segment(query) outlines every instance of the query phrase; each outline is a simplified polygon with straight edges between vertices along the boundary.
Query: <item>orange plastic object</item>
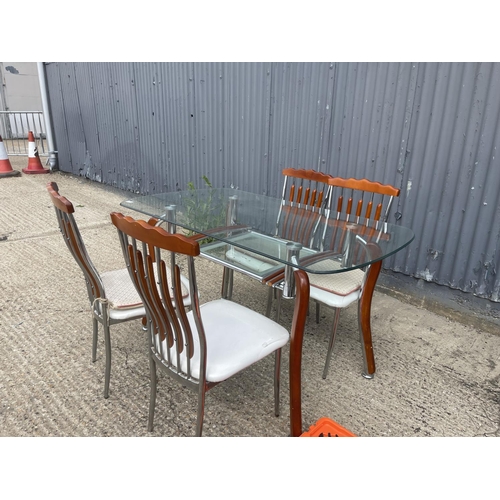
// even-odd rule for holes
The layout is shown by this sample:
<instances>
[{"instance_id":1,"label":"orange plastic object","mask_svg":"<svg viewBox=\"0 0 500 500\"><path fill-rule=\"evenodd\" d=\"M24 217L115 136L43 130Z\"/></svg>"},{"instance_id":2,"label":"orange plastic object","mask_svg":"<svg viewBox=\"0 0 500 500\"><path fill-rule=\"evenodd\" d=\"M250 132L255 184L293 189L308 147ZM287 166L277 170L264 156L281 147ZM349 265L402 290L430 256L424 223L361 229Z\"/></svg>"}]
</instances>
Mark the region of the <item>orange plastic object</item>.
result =
<instances>
[{"instance_id":1,"label":"orange plastic object","mask_svg":"<svg viewBox=\"0 0 500 500\"><path fill-rule=\"evenodd\" d=\"M328 418L323 417L310 427L308 432L303 433L300 437L356 437L356 435L352 433L332 420Z\"/></svg>"}]
</instances>

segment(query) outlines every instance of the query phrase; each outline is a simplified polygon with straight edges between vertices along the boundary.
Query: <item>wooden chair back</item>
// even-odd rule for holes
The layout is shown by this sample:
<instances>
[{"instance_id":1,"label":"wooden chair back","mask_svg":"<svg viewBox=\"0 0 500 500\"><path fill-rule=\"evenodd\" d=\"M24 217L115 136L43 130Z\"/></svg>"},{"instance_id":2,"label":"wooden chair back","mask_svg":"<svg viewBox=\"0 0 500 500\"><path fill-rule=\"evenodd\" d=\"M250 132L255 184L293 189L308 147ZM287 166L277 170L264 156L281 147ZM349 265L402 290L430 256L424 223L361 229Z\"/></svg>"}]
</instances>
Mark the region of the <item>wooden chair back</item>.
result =
<instances>
[{"instance_id":1,"label":"wooden chair back","mask_svg":"<svg viewBox=\"0 0 500 500\"><path fill-rule=\"evenodd\" d=\"M194 259L200 252L199 243L194 239L178 234L170 234L161 227L114 212L110 215L112 222L117 229L125 260L133 281L146 309L149 343L152 354L176 379L182 378L187 385L191 386L195 383L191 375L191 362L195 349L200 349L200 362L203 367L206 362L206 344L203 327L201 320L195 274ZM161 250L165 250L171 255L184 255L187 259L192 309L197 332L193 332L184 307L181 286L181 274L179 266L172 259L171 279L170 283L167 274L167 265L163 259ZM204 369L200 369L200 376L204 378ZM198 337L195 342L194 334Z\"/></svg>"},{"instance_id":2,"label":"wooden chair back","mask_svg":"<svg viewBox=\"0 0 500 500\"><path fill-rule=\"evenodd\" d=\"M92 303L99 298L105 299L105 293L102 281L97 270L91 260L87 252L76 222L74 218L74 205L65 197L60 195L58 185L54 182L49 182L46 187L52 202L54 206L59 227L65 242L70 252L80 267L84 275L90 302Z\"/></svg>"},{"instance_id":3,"label":"wooden chair back","mask_svg":"<svg viewBox=\"0 0 500 500\"><path fill-rule=\"evenodd\" d=\"M282 201L277 220L276 229L276 236L297 242L308 247L312 246L317 228L322 216L328 218L330 209L332 188L329 182L332 176L312 170L296 169L289 168L283 170L284 180L282 195Z\"/></svg>"},{"instance_id":4,"label":"wooden chair back","mask_svg":"<svg viewBox=\"0 0 500 500\"><path fill-rule=\"evenodd\" d=\"M387 221L394 198L399 197L400 189L365 179L331 177L328 182L332 189L331 195L332 199L329 218L324 228L325 233L321 240L323 245L323 250L329 250L342 251L346 233L345 229L348 223L360 224L357 230L357 234L362 237L379 230L380 224Z\"/></svg>"},{"instance_id":5,"label":"wooden chair back","mask_svg":"<svg viewBox=\"0 0 500 500\"><path fill-rule=\"evenodd\" d=\"M353 178L347 179L336 177L331 177L328 184L333 187L332 200L333 211L339 214L345 213L349 218L354 217L358 223L360 217L367 219L387 221L390 209L394 198L399 196L400 190L390 185L385 185L365 179L358 180Z\"/></svg>"}]
</instances>

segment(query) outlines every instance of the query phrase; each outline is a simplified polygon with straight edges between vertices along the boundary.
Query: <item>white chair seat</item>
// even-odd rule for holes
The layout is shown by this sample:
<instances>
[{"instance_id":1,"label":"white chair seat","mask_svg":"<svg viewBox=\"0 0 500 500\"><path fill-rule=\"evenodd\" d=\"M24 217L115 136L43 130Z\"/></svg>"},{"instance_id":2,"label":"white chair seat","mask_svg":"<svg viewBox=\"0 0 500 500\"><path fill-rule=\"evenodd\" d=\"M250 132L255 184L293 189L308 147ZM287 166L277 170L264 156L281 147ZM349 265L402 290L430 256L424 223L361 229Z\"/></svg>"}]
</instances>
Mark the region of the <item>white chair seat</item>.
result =
<instances>
[{"instance_id":1,"label":"white chair seat","mask_svg":"<svg viewBox=\"0 0 500 500\"><path fill-rule=\"evenodd\" d=\"M221 382L263 358L287 343L289 338L289 332L284 328L267 317L231 301L220 299L199 306L206 337L207 347L207 357L206 380L210 382ZM199 343L198 336L194 334L195 353L191 361L191 373L194 378L199 379ZM196 332L193 313L189 312L187 316L193 332ZM181 356L181 367L183 371L187 371L187 363L183 352ZM174 348L171 348L172 363L176 366L177 361Z\"/></svg>"},{"instance_id":2,"label":"white chair seat","mask_svg":"<svg viewBox=\"0 0 500 500\"><path fill-rule=\"evenodd\" d=\"M145 317L146 313L145 309L142 305L138 307L130 308L121 308L119 309L109 308L109 318L115 322L119 322Z\"/></svg>"}]
</instances>

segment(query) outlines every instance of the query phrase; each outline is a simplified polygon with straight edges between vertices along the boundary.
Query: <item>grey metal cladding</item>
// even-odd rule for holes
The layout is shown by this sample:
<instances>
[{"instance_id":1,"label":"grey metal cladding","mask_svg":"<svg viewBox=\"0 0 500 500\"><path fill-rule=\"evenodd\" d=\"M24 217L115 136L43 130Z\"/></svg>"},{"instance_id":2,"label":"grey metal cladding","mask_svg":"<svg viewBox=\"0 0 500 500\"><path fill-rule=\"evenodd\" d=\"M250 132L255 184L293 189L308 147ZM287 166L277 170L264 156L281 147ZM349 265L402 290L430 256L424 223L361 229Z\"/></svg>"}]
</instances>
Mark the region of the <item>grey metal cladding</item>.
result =
<instances>
[{"instance_id":1,"label":"grey metal cladding","mask_svg":"<svg viewBox=\"0 0 500 500\"><path fill-rule=\"evenodd\" d=\"M415 276L500 301L499 278L496 274L500 260L499 250L500 232L499 204L500 172L496 152L499 136L500 82L499 63L427 63L419 69L419 81L415 104L417 108L412 117L412 131L410 137L411 153L408 157L406 191L404 198L406 223L414 228L416 236L411 255L406 264Z\"/></svg>"},{"instance_id":2,"label":"grey metal cladding","mask_svg":"<svg viewBox=\"0 0 500 500\"><path fill-rule=\"evenodd\" d=\"M401 196L393 205L389 221L411 227L417 236L411 246L384 261L384 267L500 302L500 171L497 152L500 136L500 63L353 62L261 63L47 63L47 74L60 169L130 191L148 193L185 189L190 181L202 187L205 174L214 186L232 186L276 196L280 193L283 167L312 168L336 175L370 179L400 187Z\"/></svg>"}]
</instances>

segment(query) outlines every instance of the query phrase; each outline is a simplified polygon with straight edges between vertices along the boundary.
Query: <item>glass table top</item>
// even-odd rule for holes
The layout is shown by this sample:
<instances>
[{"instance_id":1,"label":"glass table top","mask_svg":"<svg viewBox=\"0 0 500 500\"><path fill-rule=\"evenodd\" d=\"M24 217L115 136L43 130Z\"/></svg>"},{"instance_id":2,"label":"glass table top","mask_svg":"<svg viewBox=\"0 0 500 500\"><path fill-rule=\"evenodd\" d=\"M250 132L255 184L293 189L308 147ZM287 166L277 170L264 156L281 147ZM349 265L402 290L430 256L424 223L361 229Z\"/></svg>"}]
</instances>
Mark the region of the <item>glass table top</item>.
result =
<instances>
[{"instance_id":1,"label":"glass table top","mask_svg":"<svg viewBox=\"0 0 500 500\"><path fill-rule=\"evenodd\" d=\"M324 274L343 272L364 266L387 257L400 250L410 243L414 237L413 231L407 227L359 218L337 218L337 214L332 212L328 218L297 206L293 207L283 204L281 199L228 188L211 188L131 197L121 203L122 206L176 225L177 231L187 235L200 234L207 236L200 240L200 249L203 256L222 263L232 265L258 277L266 276L288 264L311 273Z\"/></svg>"}]
</instances>

